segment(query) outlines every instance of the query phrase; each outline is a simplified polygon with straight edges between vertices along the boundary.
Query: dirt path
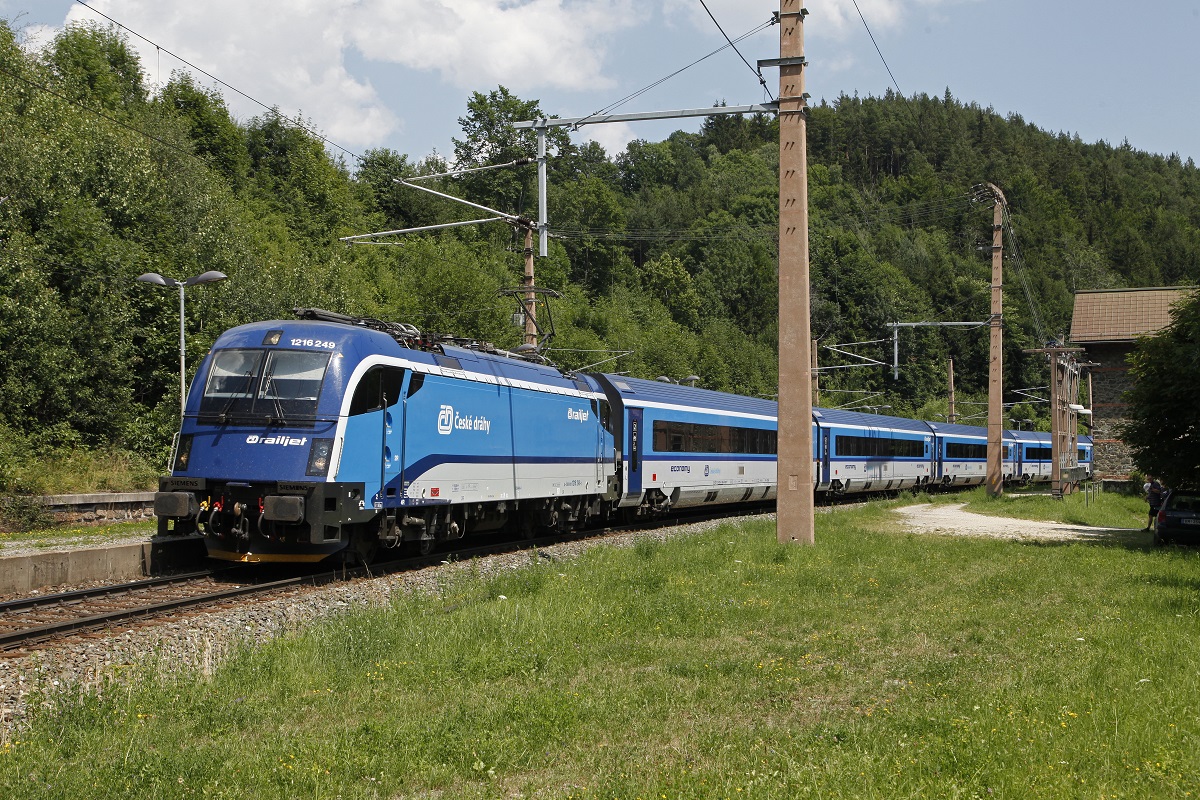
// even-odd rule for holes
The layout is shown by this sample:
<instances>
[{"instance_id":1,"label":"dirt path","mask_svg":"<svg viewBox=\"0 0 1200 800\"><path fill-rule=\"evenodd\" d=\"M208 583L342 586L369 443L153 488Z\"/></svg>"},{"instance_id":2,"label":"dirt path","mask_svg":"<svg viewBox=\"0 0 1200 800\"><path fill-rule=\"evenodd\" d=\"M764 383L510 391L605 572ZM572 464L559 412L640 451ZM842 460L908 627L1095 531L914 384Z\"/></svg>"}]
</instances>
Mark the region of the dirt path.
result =
<instances>
[{"instance_id":1,"label":"dirt path","mask_svg":"<svg viewBox=\"0 0 1200 800\"><path fill-rule=\"evenodd\" d=\"M1056 522L1034 521L982 515L966 511L963 504L945 505L920 504L903 507L896 511L905 527L914 532L1013 539L1020 541L1078 541L1107 542L1126 541L1139 538L1144 533L1136 529L1117 529L1099 528Z\"/></svg>"}]
</instances>

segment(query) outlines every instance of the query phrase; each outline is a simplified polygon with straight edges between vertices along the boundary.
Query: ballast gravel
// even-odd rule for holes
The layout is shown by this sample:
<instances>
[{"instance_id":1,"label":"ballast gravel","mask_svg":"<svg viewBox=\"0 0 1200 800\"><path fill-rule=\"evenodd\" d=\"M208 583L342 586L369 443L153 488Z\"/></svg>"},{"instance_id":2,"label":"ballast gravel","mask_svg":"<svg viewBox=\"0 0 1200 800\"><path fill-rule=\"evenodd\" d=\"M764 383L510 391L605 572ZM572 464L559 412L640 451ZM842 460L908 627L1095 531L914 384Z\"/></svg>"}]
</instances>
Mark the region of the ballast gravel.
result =
<instances>
[{"instance_id":1,"label":"ballast gravel","mask_svg":"<svg viewBox=\"0 0 1200 800\"><path fill-rule=\"evenodd\" d=\"M619 534L552 545L541 549L488 556L463 562L450 561L431 568L315 588L289 590L286 594L247 600L231 607L198 611L160 623L152 621L51 643L32 653L0 657L0 743L12 740L33 707L51 707L66 693L88 692L97 694L132 681L150 669L178 675L189 671L206 676L241 645L260 643L301 628L314 621L341 614L351 609L386 606L395 595L418 593L434 595L467 568L484 576L522 568L537 560L569 561L595 546L630 546L641 540L659 540L695 534L751 519L774 521L774 514L721 520Z\"/></svg>"}]
</instances>

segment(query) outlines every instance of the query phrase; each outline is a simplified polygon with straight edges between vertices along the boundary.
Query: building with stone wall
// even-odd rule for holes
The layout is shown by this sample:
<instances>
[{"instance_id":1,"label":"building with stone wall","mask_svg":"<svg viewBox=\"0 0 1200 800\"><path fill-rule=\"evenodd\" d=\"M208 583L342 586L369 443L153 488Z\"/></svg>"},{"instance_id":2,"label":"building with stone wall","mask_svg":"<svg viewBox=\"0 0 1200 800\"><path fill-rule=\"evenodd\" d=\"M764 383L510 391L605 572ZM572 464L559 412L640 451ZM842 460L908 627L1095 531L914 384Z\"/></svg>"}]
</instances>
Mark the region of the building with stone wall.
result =
<instances>
[{"instance_id":1,"label":"building with stone wall","mask_svg":"<svg viewBox=\"0 0 1200 800\"><path fill-rule=\"evenodd\" d=\"M1171 307L1195 289L1190 287L1081 291L1075 294L1070 342L1085 349L1079 360L1098 364L1091 367L1094 453L1094 470L1097 478L1126 478L1134 468L1129 449L1120 439L1120 428L1126 416L1125 392L1131 385L1128 358L1135 348L1136 338L1159 331L1169 323Z\"/></svg>"}]
</instances>

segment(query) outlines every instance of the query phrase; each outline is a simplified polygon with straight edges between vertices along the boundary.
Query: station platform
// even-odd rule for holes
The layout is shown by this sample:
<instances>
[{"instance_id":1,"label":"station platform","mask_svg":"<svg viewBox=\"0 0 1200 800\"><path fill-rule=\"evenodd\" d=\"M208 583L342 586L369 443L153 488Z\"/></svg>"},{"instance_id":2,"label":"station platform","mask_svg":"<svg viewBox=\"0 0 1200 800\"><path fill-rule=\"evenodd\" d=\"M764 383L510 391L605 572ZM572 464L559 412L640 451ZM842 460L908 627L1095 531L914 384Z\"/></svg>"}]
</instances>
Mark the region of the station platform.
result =
<instances>
[{"instance_id":1,"label":"station platform","mask_svg":"<svg viewBox=\"0 0 1200 800\"><path fill-rule=\"evenodd\" d=\"M67 547L43 552L8 555L0 554L0 595L27 593L54 586L74 586L96 581L123 582L184 570L204 564L207 558L203 538L197 534L192 536L149 537L143 542L123 543L106 546Z\"/></svg>"}]
</instances>

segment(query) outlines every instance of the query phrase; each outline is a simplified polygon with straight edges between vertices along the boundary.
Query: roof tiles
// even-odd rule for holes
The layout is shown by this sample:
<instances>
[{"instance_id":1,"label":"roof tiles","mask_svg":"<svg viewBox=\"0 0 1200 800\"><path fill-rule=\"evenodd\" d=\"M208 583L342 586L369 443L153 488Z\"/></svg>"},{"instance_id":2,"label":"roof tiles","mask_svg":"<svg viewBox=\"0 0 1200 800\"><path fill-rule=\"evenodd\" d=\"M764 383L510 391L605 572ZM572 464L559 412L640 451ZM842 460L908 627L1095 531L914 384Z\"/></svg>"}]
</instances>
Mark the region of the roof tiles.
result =
<instances>
[{"instance_id":1,"label":"roof tiles","mask_svg":"<svg viewBox=\"0 0 1200 800\"><path fill-rule=\"evenodd\" d=\"M1112 342L1132 341L1139 336L1159 331L1169 323L1172 306L1194 291L1196 287L1172 287L1076 292L1070 338L1073 343Z\"/></svg>"}]
</instances>

